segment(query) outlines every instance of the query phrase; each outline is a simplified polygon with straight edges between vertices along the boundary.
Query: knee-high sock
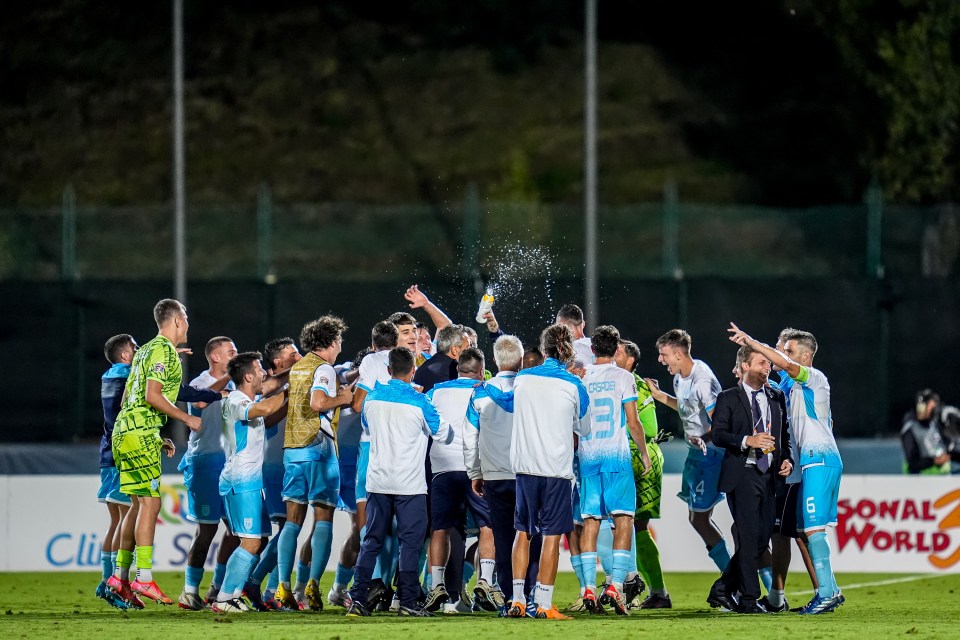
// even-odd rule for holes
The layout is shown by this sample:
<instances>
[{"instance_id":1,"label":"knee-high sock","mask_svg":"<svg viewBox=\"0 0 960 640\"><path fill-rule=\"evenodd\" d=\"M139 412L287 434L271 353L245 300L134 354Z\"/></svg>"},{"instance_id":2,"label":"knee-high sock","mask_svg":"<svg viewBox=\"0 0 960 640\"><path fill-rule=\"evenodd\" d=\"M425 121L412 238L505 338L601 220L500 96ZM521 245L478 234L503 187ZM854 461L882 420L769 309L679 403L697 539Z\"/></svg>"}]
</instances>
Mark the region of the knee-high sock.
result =
<instances>
[{"instance_id":1,"label":"knee-high sock","mask_svg":"<svg viewBox=\"0 0 960 640\"><path fill-rule=\"evenodd\" d=\"M665 590L659 550L649 531L645 529L636 533L636 545L639 570L652 593L663 594Z\"/></svg>"},{"instance_id":2,"label":"knee-high sock","mask_svg":"<svg viewBox=\"0 0 960 640\"><path fill-rule=\"evenodd\" d=\"M631 564L629 551L617 549L612 552L612 570L609 576L611 583L615 585L618 590L622 590L624 580Z\"/></svg>"},{"instance_id":3,"label":"knee-high sock","mask_svg":"<svg viewBox=\"0 0 960 640\"><path fill-rule=\"evenodd\" d=\"M315 522L311 543L312 549L312 556L310 572L310 579L319 581L325 569L330 557L332 549L332 522L322 521Z\"/></svg>"},{"instance_id":4,"label":"knee-high sock","mask_svg":"<svg viewBox=\"0 0 960 640\"><path fill-rule=\"evenodd\" d=\"M578 581L581 593L581 595L586 585L583 569L582 555L577 555L570 558L572 566Z\"/></svg>"},{"instance_id":5,"label":"knee-high sock","mask_svg":"<svg viewBox=\"0 0 960 640\"><path fill-rule=\"evenodd\" d=\"M613 531L608 524L602 523L598 534L596 546L597 546L597 555L607 579L609 579L613 571Z\"/></svg>"},{"instance_id":6,"label":"knee-high sock","mask_svg":"<svg viewBox=\"0 0 960 640\"><path fill-rule=\"evenodd\" d=\"M302 527L288 520L284 525L280 533L277 547L278 557L279 580L281 584L289 588L296 554L297 544L297 539Z\"/></svg>"},{"instance_id":7,"label":"knee-high sock","mask_svg":"<svg viewBox=\"0 0 960 640\"><path fill-rule=\"evenodd\" d=\"M238 547L231 555L226 565L227 569L220 592L218 596L218 600L225 601L233 598L236 591L242 588L254 566L257 561L257 556L250 553L241 547Z\"/></svg>"},{"instance_id":8,"label":"knee-high sock","mask_svg":"<svg viewBox=\"0 0 960 640\"><path fill-rule=\"evenodd\" d=\"M275 535L269 541L260 556L260 560L250 575L250 582L258 586L262 584L263 579L277 567L278 550L277 552L279 536Z\"/></svg>"},{"instance_id":9,"label":"knee-high sock","mask_svg":"<svg viewBox=\"0 0 960 640\"><path fill-rule=\"evenodd\" d=\"M767 592L769 594L772 587L773 571L772 567L761 567L758 571L759 577L761 582L763 586Z\"/></svg>"},{"instance_id":10,"label":"knee-high sock","mask_svg":"<svg viewBox=\"0 0 960 640\"><path fill-rule=\"evenodd\" d=\"M718 543L708 550L708 555L714 562L721 572L725 571L730 561L730 557L726 545L725 540L721 539Z\"/></svg>"},{"instance_id":11,"label":"knee-high sock","mask_svg":"<svg viewBox=\"0 0 960 640\"><path fill-rule=\"evenodd\" d=\"M584 577L584 582L587 588L592 590L596 590L597 575L597 562L598 552L582 552L580 557L582 565L582 570Z\"/></svg>"},{"instance_id":12,"label":"knee-high sock","mask_svg":"<svg viewBox=\"0 0 960 640\"><path fill-rule=\"evenodd\" d=\"M830 558L830 546L825 532L821 531L809 536L809 551L814 567L818 582L818 594L822 597L831 597L836 593L837 589Z\"/></svg>"}]
</instances>

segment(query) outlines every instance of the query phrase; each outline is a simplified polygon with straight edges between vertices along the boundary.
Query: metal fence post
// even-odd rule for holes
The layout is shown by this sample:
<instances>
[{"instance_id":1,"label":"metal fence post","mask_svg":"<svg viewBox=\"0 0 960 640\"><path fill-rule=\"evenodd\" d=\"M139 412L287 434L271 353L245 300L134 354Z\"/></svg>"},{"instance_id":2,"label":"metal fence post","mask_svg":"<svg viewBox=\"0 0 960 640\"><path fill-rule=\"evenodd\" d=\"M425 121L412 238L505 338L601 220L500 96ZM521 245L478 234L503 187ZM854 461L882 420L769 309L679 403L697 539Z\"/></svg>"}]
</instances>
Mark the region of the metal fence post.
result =
<instances>
[{"instance_id":1,"label":"metal fence post","mask_svg":"<svg viewBox=\"0 0 960 640\"><path fill-rule=\"evenodd\" d=\"M867 279L873 279L877 298L878 327L879 333L877 379L878 392L877 396L878 418L875 422L875 435L882 438L890 417L889 381L890 353L889 347L891 329L890 322L892 300L888 284L885 279L885 271L882 261L882 214L883 202L882 189L876 176L867 188L864 199L867 207L866 272Z\"/></svg>"},{"instance_id":2,"label":"metal fence post","mask_svg":"<svg viewBox=\"0 0 960 640\"><path fill-rule=\"evenodd\" d=\"M882 278L884 274L884 268L882 262L882 231L883 201L882 190L877 179L873 178L864 197L867 208L866 268L867 277L873 277Z\"/></svg>"}]
</instances>

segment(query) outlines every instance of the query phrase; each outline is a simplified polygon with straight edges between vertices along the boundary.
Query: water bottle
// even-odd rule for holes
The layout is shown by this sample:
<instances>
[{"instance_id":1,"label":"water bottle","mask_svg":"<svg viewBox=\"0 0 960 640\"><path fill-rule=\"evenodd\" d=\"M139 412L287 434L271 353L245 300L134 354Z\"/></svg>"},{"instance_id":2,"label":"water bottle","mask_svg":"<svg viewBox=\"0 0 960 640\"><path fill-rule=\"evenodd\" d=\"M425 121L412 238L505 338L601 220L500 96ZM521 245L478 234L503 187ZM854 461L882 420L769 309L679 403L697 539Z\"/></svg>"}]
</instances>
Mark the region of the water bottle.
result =
<instances>
[{"instance_id":1,"label":"water bottle","mask_svg":"<svg viewBox=\"0 0 960 640\"><path fill-rule=\"evenodd\" d=\"M476 317L476 323L485 323L487 319L483 317L486 313L490 312L495 301L492 290L488 289L482 298Z\"/></svg>"}]
</instances>

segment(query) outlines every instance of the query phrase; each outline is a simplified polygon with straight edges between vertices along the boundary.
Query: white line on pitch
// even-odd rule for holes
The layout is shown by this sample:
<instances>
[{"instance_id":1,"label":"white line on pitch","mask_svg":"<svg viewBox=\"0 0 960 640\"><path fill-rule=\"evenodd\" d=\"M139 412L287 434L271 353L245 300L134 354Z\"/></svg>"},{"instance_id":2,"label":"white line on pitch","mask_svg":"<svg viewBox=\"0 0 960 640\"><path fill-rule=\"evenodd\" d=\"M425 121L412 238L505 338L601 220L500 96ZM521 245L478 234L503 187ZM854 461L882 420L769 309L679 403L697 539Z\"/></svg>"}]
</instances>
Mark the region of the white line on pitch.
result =
<instances>
[{"instance_id":1,"label":"white line on pitch","mask_svg":"<svg viewBox=\"0 0 960 640\"><path fill-rule=\"evenodd\" d=\"M842 585L841 589L844 590L896 584L916 581L946 576L950 574L923 574L893 579L846 585ZM797 595L804 595L813 594L814 590L805 590L807 591L791 592Z\"/></svg>"}]
</instances>

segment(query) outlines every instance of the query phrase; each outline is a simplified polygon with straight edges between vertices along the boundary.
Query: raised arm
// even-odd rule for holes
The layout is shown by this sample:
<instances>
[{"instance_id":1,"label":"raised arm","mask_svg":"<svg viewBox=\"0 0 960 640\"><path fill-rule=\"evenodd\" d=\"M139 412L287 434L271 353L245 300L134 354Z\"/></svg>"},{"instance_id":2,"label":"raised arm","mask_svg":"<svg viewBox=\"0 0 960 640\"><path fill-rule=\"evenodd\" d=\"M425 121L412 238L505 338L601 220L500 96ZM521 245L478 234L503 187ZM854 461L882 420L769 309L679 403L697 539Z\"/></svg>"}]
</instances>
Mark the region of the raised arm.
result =
<instances>
[{"instance_id":1,"label":"raised arm","mask_svg":"<svg viewBox=\"0 0 960 640\"><path fill-rule=\"evenodd\" d=\"M785 371L791 378L796 379L800 375L801 369L801 365L789 358L784 354L764 343L758 341L750 336L731 322L728 331L730 334L729 339L740 346L748 345L768 359L774 365Z\"/></svg>"},{"instance_id":2,"label":"raised arm","mask_svg":"<svg viewBox=\"0 0 960 640\"><path fill-rule=\"evenodd\" d=\"M419 290L418 285L414 284L405 291L404 297L409 303L411 309L423 308L427 313L437 330L439 330L452 324L451 320L442 310L429 300L427 296Z\"/></svg>"}]
</instances>

